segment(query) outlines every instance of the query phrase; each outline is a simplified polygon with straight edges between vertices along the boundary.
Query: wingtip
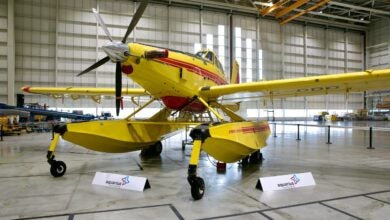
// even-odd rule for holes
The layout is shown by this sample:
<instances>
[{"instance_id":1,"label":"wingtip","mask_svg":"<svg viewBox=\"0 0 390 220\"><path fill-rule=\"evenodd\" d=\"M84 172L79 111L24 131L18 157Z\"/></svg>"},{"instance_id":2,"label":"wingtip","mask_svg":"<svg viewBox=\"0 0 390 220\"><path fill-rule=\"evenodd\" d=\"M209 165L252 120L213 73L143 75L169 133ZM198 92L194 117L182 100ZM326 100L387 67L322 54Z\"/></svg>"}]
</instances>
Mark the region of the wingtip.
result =
<instances>
[{"instance_id":1,"label":"wingtip","mask_svg":"<svg viewBox=\"0 0 390 220\"><path fill-rule=\"evenodd\" d=\"M30 87L28 86L24 86L20 89L23 90L25 92L30 92Z\"/></svg>"}]
</instances>

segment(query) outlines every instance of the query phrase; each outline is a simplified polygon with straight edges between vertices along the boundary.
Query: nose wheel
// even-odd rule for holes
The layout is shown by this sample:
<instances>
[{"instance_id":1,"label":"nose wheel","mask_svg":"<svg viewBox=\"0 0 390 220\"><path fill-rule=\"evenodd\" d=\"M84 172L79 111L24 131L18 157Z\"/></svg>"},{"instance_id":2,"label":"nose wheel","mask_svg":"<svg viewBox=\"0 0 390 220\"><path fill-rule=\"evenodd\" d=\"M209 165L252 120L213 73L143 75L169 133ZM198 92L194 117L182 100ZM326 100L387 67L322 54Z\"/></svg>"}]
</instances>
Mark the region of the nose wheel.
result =
<instances>
[{"instance_id":1,"label":"nose wheel","mask_svg":"<svg viewBox=\"0 0 390 220\"><path fill-rule=\"evenodd\" d=\"M194 200L198 200L202 198L204 194L205 188L204 180L200 177L196 177L196 176L194 177L188 177L188 180L191 186L191 194Z\"/></svg>"},{"instance_id":2,"label":"nose wheel","mask_svg":"<svg viewBox=\"0 0 390 220\"><path fill-rule=\"evenodd\" d=\"M60 177L64 175L66 171L66 164L62 161L58 161L54 160L50 162L49 162L51 166L50 169L50 173L51 173L53 177Z\"/></svg>"},{"instance_id":3,"label":"nose wheel","mask_svg":"<svg viewBox=\"0 0 390 220\"><path fill-rule=\"evenodd\" d=\"M54 137L50 145L49 149L47 153L47 161L50 165L50 173L51 173L53 177L60 177L64 175L66 171L66 164L62 161L58 161L54 159L55 157L54 153L57 146L57 145L60 135L59 133L55 133Z\"/></svg>"},{"instance_id":4,"label":"nose wheel","mask_svg":"<svg viewBox=\"0 0 390 220\"><path fill-rule=\"evenodd\" d=\"M190 160L188 171L188 175L187 179L191 187L191 194L194 200L199 200L203 197L205 190L205 185L204 180L200 177L197 176L197 172L196 172L200 154L202 140L194 140L194 144L192 150Z\"/></svg>"}]
</instances>

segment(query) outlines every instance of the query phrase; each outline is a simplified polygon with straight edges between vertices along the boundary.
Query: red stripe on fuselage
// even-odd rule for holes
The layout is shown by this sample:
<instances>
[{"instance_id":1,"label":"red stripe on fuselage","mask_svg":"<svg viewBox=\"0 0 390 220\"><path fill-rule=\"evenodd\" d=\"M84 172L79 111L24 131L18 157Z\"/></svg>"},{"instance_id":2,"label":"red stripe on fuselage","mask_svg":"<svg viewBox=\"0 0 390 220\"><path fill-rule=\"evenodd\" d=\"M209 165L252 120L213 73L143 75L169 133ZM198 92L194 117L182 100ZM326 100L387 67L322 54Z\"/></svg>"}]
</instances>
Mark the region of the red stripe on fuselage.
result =
<instances>
[{"instance_id":1,"label":"red stripe on fuselage","mask_svg":"<svg viewBox=\"0 0 390 220\"><path fill-rule=\"evenodd\" d=\"M221 77L216 74L218 73L211 72L207 70L193 64L170 58L159 58L155 60L158 60L169 65L171 65L180 68L184 68L196 74L200 75L209 79L219 85L223 84L227 84L226 80Z\"/></svg>"},{"instance_id":2,"label":"red stripe on fuselage","mask_svg":"<svg viewBox=\"0 0 390 220\"><path fill-rule=\"evenodd\" d=\"M260 126L255 126L243 127L239 129L231 130L229 130L230 135L232 133L256 133L265 131L269 130L269 126L267 125L264 125Z\"/></svg>"}]
</instances>

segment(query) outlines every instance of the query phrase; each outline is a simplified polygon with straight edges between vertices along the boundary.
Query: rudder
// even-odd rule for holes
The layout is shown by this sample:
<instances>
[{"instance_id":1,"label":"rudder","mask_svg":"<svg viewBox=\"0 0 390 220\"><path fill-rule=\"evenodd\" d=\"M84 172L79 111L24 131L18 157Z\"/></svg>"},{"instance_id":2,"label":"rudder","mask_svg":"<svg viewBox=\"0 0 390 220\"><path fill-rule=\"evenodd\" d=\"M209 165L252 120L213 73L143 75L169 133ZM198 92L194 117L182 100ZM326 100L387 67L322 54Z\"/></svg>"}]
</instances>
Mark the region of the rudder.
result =
<instances>
[{"instance_id":1,"label":"rudder","mask_svg":"<svg viewBox=\"0 0 390 220\"><path fill-rule=\"evenodd\" d=\"M240 82L239 68L239 64L238 64L237 60L234 60L233 65L230 76L230 84L239 84Z\"/></svg>"}]
</instances>

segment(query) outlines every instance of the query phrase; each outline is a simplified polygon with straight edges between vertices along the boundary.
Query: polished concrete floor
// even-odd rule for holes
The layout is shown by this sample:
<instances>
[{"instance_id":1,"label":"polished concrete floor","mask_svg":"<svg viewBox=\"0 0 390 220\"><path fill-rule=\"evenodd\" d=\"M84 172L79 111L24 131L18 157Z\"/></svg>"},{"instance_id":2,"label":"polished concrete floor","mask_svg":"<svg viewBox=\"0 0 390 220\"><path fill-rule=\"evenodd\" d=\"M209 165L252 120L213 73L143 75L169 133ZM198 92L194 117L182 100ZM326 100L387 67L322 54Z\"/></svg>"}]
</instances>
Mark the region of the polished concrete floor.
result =
<instances>
[{"instance_id":1,"label":"polished concrete floor","mask_svg":"<svg viewBox=\"0 0 390 220\"><path fill-rule=\"evenodd\" d=\"M206 191L202 200L193 201L186 178L191 145L182 152L181 141L185 134L180 134L163 142L164 150L159 158L142 160L139 156L139 152L120 154L105 154L93 152L61 140L56 158L67 163L68 169L66 175L60 178L53 178L49 172L49 166L46 162L46 153L51 137L51 133L35 133L18 136L5 136L4 141L0 142L0 219L48 219L52 220L73 219L390 219L390 131L388 122L361 122L353 124L348 122L347 126L363 126L358 129L332 128L330 138L331 144L327 144L327 127L300 127L300 141L297 141L297 125L276 125L276 135L270 136L267 147L262 151L265 159L262 164L243 168L237 164L228 164L226 174L218 174L207 156L203 152L198 173L205 179ZM302 172L312 172L316 182L315 186L268 192L263 192L255 188L258 178ZM96 171L148 177L152 188L141 192L108 188L91 184ZM376 149L366 149L369 145L369 131L365 130L364 126L374 126L372 146Z\"/></svg>"}]
</instances>

